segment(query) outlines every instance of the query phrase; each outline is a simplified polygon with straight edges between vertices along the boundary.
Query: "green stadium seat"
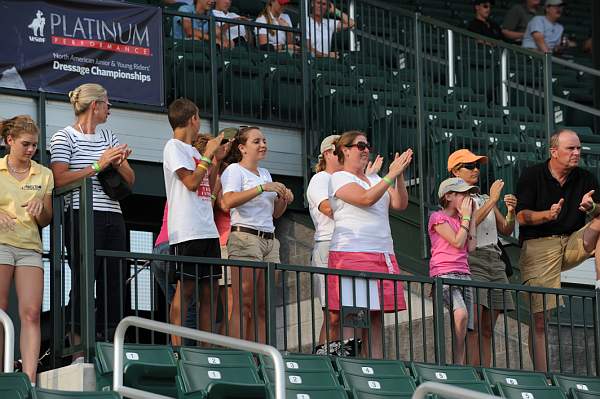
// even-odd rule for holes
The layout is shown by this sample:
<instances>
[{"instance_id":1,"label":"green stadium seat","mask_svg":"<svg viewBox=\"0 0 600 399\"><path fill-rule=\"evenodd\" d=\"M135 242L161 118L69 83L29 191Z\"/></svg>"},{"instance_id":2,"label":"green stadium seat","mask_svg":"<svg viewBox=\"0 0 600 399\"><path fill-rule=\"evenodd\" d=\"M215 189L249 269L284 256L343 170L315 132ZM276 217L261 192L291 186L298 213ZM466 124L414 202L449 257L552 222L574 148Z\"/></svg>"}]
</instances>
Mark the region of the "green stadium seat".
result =
<instances>
[{"instance_id":1,"label":"green stadium seat","mask_svg":"<svg viewBox=\"0 0 600 399\"><path fill-rule=\"evenodd\" d=\"M177 375L176 382L178 398L194 398L203 399L207 397L231 397L251 399L265 398L266 393L266 388L264 383L260 378L257 371L252 367L235 367L218 365L212 364L207 366L179 360L177 368Z\"/></svg>"},{"instance_id":2,"label":"green stadium seat","mask_svg":"<svg viewBox=\"0 0 600 399\"><path fill-rule=\"evenodd\" d=\"M282 354L286 371L291 373L298 371L305 372L303 371L330 373L335 373L331 361L329 357L317 355L295 354ZM271 358L263 355L259 355L261 367L268 369L274 369Z\"/></svg>"},{"instance_id":3,"label":"green stadium seat","mask_svg":"<svg viewBox=\"0 0 600 399\"><path fill-rule=\"evenodd\" d=\"M120 399L121 397L117 392L111 391L96 392L92 391L83 392L65 391L50 390L46 389L36 388L35 393L37 399L67 399L72 398L95 399Z\"/></svg>"},{"instance_id":4,"label":"green stadium seat","mask_svg":"<svg viewBox=\"0 0 600 399\"><path fill-rule=\"evenodd\" d=\"M175 388L175 377L177 373L175 357L171 346L131 344L125 344L124 349L124 370L123 385L167 396L175 396L177 392ZM96 372L96 382L97 390L110 389L112 385L113 371L113 344L104 342L96 342L96 356L94 360Z\"/></svg>"},{"instance_id":5,"label":"green stadium seat","mask_svg":"<svg viewBox=\"0 0 600 399\"><path fill-rule=\"evenodd\" d=\"M391 377L408 375L407 370L403 362L398 360L376 360L349 358L337 357L336 362L337 370L346 374L369 377Z\"/></svg>"},{"instance_id":6,"label":"green stadium seat","mask_svg":"<svg viewBox=\"0 0 600 399\"><path fill-rule=\"evenodd\" d=\"M418 382L431 381L449 383L456 381L464 382L469 381L480 381L479 375L473 367L465 366L452 366L446 365L446 366L418 363L411 363L410 366L413 375Z\"/></svg>"},{"instance_id":7,"label":"green stadium seat","mask_svg":"<svg viewBox=\"0 0 600 399\"><path fill-rule=\"evenodd\" d=\"M485 380L489 385L493 386L501 382L509 385L530 386L549 386L548 382L544 373L534 372L528 372L513 370L502 370L498 369L482 368L481 372Z\"/></svg>"},{"instance_id":8,"label":"green stadium seat","mask_svg":"<svg viewBox=\"0 0 600 399\"><path fill-rule=\"evenodd\" d=\"M2 394L0 397L9 399L33 399L31 383L27 375L23 373L18 372L16 373L0 373L0 388Z\"/></svg>"},{"instance_id":9,"label":"green stadium seat","mask_svg":"<svg viewBox=\"0 0 600 399\"><path fill-rule=\"evenodd\" d=\"M256 368L256 364L253 355L248 352L234 350L220 349L210 349L195 347L180 347L178 351L180 360L201 365L208 366L214 365L219 366L250 367Z\"/></svg>"},{"instance_id":10,"label":"green stadium seat","mask_svg":"<svg viewBox=\"0 0 600 399\"><path fill-rule=\"evenodd\" d=\"M286 397L292 399L348 399L348 395L344 388L338 387L336 388L286 388ZM275 395L274 385L269 385L267 389L268 393L268 397L274 399Z\"/></svg>"},{"instance_id":11,"label":"green stadium seat","mask_svg":"<svg viewBox=\"0 0 600 399\"><path fill-rule=\"evenodd\" d=\"M512 399L567 399L567 396L562 392L560 388L552 386L542 387L530 387L515 385L509 385L501 382L497 384L497 388L500 395L505 398Z\"/></svg>"},{"instance_id":12,"label":"green stadium seat","mask_svg":"<svg viewBox=\"0 0 600 399\"><path fill-rule=\"evenodd\" d=\"M563 391L567 393L570 389L574 389L582 391L591 391L600 392L600 378L596 377L585 377L569 376L554 374L551 378L554 385L560 387Z\"/></svg>"},{"instance_id":13,"label":"green stadium seat","mask_svg":"<svg viewBox=\"0 0 600 399\"><path fill-rule=\"evenodd\" d=\"M285 374L286 382L286 387L291 389L304 388L336 388L340 386L337 376L333 370L331 372L317 371L300 371L297 369L292 369L286 368ZM275 384L274 370L267 367L261 366L262 375L268 384Z\"/></svg>"},{"instance_id":14,"label":"green stadium seat","mask_svg":"<svg viewBox=\"0 0 600 399\"><path fill-rule=\"evenodd\" d=\"M599 399L600 397L600 392L594 391L581 390L573 388L570 391L570 397L573 399Z\"/></svg>"},{"instance_id":15,"label":"green stadium seat","mask_svg":"<svg viewBox=\"0 0 600 399\"><path fill-rule=\"evenodd\" d=\"M222 93L220 106L223 114L230 114L241 115L249 117L257 117L261 114L264 97L264 84L262 71L250 58L237 57L238 53L233 53L237 56L233 58L223 58L219 79L222 84Z\"/></svg>"},{"instance_id":16,"label":"green stadium seat","mask_svg":"<svg viewBox=\"0 0 600 399\"><path fill-rule=\"evenodd\" d=\"M405 395L412 394L415 389L415 383L411 376L367 376L355 375L342 372L341 377L347 390L372 393L373 394L384 394Z\"/></svg>"}]
</instances>

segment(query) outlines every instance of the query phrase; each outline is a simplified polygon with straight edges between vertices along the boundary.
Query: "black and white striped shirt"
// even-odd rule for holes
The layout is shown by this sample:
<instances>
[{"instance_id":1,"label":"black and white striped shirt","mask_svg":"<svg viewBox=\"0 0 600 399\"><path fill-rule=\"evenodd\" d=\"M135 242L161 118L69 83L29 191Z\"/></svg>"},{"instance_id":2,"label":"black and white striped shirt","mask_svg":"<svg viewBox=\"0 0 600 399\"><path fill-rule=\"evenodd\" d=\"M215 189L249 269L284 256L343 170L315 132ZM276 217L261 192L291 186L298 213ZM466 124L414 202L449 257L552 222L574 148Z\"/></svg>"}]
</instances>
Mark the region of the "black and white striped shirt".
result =
<instances>
[{"instance_id":1,"label":"black and white striped shirt","mask_svg":"<svg viewBox=\"0 0 600 399\"><path fill-rule=\"evenodd\" d=\"M71 126L67 126L54 134L50 140L51 163L56 162L60 162L69 164L69 170L74 171L83 169L89 166L94 162L99 160L101 156L107 148L118 146L119 142L117 138L110 129L98 129L94 134L84 134L78 131ZM103 190L96 176L92 176L93 188L93 207L94 211L101 211L121 213L120 205L118 201L110 199ZM79 192L75 192L73 197L74 203L74 209L79 209Z\"/></svg>"}]
</instances>

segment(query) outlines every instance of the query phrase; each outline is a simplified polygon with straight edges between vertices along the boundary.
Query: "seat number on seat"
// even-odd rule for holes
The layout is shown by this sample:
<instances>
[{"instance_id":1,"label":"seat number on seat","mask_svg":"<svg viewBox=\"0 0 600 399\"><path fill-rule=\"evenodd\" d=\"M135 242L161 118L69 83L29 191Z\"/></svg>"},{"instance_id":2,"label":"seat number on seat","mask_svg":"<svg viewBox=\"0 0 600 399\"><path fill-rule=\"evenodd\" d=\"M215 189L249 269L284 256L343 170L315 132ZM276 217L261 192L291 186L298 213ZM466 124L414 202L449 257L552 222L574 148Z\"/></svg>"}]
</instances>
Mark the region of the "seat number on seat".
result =
<instances>
[{"instance_id":1,"label":"seat number on seat","mask_svg":"<svg viewBox=\"0 0 600 399\"><path fill-rule=\"evenodd\" d=\"M590 389L586 386L588 385L582 384L576 384L576 388L580 390L584 390L587 391Z\"/></svg>"},{"instance_id":2,"label":"seat number on seat","mask_svg":"<svg viewBox=\"0 0 600 399\"><path fill-rule=\"evenodd\" d=\"M368 383L369 388L374 389L381 389L381 386L379 382L377 381L375 381L369 380Z\"/></svg>"},{"instance_id":3,"label":"seat number on seat","mask_svg":"<svg viewBox=\"0 0 600 399\"><path fill-rule=\"evenodd\" d=\"M220 365L221 363L220 358L216 357L208 357L208 363L211 364Z\"/></svg>"},{"instance_id":4,"label":"seat number on seat","mask_svg":"<svg viewBox=\"0 0 600 399\"><path fill-rule=\"evenodd\" d=\"M302 380L301 376L291 375L287 378L289 378L290 383L295 384L302 384Z\"/></svg>"},{"instance_id":5,"label":"seat number on seat","mask_svg":"<svg viewBox=\"0 0 600 399\"><path fill-rule=\"evenodd\" d=\"M361 367L363 374L372 375L374 374L374 370L370 367Z\"/></svg>"},{"instance_id":6,"label":"seat number on seat","mask_svg":"<svg viewBox=\"0 0 600 399\"><path fill-rule=\"evenodd\" d=\"M139 355L137 353L133 352L126 352L126 358L129 360L135 360L135 361L139 360Z\"/></svg>"},{"instance_id":7,"label":"seat number on seat","mask_svg":"<svg viewBox=\"0 0 600 399\"><path fill-rule=\"evenodd\" d=\"M303 394L301 393L296 395L296 399L310 399L310 395L306 394Z\"/></svg>"},{"instance_id":8,"label":"seat number on seat","mask_svg":"<svg viewBox=\"0 0 600 399\"><path fill-rule=\"evenodd\" d=\"M528 392L523 392L521 393L522 399L534 399L534 395L532 393Z\"/></svg>"},{"instance_id":9,"label":"seat number on seat","mask_svg":"<svg viewBox=\"0 0 600 399\"><path fill-rule=\"evenodd\" d=\"M507 384L514 385L518 385L518 381L517 380L513 378L508 378L508 376L505 380Z\"/></svg>"},{"instance_id":10,"label":"seat number on seat","mask_svg":"<svg viewBox=\"0 0 600 399\"><path fill-rule=\"evenodd\" d=\"M286 367L289 369L299 369L299 366L297 362L289 361L287 362L286 363Z\"/></svg>"},{"instance_id":11,"label":"seat number on seat","mask_svg":"<svg viewBox=\"0 0 600 399\"><path fill-rule=\"evenodd\" d=\"M447 376L446 373L442 372L435 372L435 375L437 379L442 380L447 380Z\"/></svg>"},{"instance_id":12,"label":"seat number on seat","mask_svg":"<svg viewBox=\"0 0 600 399\"><path fill-rule=\"evenodd\" d=\"M213 370L209 370L208 373L208 377L211 379L222 379L221 374L219 371Z\"/></svg>"}]
</instances>

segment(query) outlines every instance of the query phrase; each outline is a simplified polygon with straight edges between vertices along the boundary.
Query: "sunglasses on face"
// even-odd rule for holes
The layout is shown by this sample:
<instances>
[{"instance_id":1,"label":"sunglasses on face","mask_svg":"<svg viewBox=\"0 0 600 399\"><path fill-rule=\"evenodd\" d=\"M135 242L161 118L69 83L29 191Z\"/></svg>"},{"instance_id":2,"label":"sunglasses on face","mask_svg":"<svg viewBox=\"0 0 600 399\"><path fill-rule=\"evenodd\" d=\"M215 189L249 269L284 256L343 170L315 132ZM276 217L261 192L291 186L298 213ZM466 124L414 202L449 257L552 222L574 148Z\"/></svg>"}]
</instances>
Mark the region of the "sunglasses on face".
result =
<instances>
[{"instance_id":1,"label":"sunglasses on face","mask_svg":"<svg viewBox=\"0 0 600 399\"><path fill-rule=\"evenodd\" d=\"M371 145L367 142L361 142L363 141L359 142L358 143L345 145L345 147L349 148L356 147L359 151L363 151L367 148L370 152L371 150Z\"/></svg>"},{"instance_id":2,"label":"sunglasses on face","mask_svg":"<svg viewBox=\"0 0 600 399\"><path fill-rule=\"evenodd\" d=\"M480 163L478 162L473 162L471 163L466 163L461 165L461 168L465 168L469 170L480 169Z\"/></svg>"}]
</instances>

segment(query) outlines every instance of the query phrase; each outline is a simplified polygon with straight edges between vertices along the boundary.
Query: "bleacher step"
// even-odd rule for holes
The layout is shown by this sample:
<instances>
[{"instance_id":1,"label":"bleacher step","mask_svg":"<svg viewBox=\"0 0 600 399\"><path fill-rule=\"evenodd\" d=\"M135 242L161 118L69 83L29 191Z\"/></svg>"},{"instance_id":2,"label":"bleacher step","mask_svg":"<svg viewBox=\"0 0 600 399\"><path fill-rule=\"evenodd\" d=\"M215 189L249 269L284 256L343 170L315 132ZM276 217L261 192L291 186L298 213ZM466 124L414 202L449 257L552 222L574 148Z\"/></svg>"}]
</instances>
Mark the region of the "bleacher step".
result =
<instances>
[{"instance_id":1,"label":"bleacher step","mask_svg":"<svg viewBox=\"0 0 600 399\"><path fill-rule=\"evenodd\" d=\"M42 388L58 390L77 391L95 391L96 387L96 381L94 367L93 363L81 363L79 364L74 364L40 373L38 375L38 386Z\"/></svg>"}]
</instances>

